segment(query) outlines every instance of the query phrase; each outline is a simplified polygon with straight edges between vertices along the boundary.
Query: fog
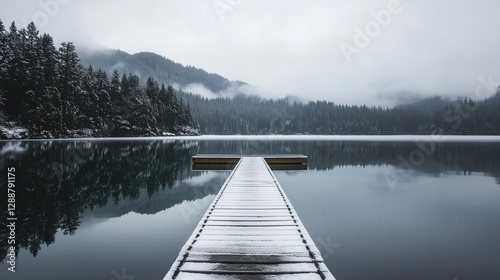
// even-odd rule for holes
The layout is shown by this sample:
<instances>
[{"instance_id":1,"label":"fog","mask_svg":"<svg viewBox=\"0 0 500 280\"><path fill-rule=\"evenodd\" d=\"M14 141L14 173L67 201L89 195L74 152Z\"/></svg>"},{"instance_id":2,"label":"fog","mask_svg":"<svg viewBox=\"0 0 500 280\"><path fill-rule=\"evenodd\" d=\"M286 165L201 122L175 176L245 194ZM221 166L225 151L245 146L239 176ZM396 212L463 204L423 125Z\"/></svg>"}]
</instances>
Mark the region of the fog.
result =
<instances>
[{"instance_id":1,"label":"fog","mask_svg":"<svg viewBox=\"0 0 500 280\"><path fill-rule=\"evenodd\" d=\"M324 99L345 104L391 105L433 95L464 96L480 99L492 95L500 83L499 57L500 38L495 32L500 23L500 2L492 0L434 1L381 0L339 1L320 0L308 1L286 0L269 1L257 0L194 0L190 1L156 0L137 1L131 0L38 0L14 1L0 0L0 17L7 27L14 19L19 26L25 26L30 20L34 21L42 32L49 32L57 42L74 41L78 46L120 49L130 53L151 51L183 64L198 67L234 80L241 80L251 85L247 91L266 97L283 97L291 95L309 100ZM480 95L475 91L480 87L484 90Z\"/></svg>"}]
</instances>

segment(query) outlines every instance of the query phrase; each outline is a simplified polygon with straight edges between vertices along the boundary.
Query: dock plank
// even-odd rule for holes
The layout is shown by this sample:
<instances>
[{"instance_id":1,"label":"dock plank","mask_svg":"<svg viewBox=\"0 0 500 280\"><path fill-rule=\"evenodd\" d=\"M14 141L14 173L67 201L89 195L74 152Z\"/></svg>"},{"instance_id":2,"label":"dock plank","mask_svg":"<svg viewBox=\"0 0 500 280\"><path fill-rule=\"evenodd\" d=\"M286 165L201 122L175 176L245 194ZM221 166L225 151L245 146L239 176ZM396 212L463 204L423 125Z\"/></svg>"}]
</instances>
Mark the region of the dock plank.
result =
<instances>
[{"instance_id":1,"label":"dock plank","mask_svg":"<svg viewBox=\"0 0 500 280\"><path fill-rule=\"evenodd\" d=\"M237 161L235 168L208 209L191 236L181 250L179 256L163 279L202 279L206 280L217 279L335 279L324 263L320 252L313 242L271 170L264 157L243 157Z\"/></svg>"}]
</instances>

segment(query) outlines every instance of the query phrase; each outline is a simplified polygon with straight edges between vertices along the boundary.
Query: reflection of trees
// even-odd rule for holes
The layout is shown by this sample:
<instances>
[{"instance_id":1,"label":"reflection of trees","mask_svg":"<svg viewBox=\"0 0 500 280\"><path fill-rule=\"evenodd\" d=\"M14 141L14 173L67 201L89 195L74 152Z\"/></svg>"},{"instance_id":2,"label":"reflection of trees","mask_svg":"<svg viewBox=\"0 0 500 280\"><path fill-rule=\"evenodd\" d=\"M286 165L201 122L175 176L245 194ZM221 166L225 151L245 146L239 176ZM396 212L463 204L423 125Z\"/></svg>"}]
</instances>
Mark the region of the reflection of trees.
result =
<instances>
[{"instance_id":1,"label":"reflection of trees","mask_svg":"<svg viewBox=\"0 0 500 280\"><path fill-rule=\"evenodd\" d=\"M58 229L69 235L76 231L82 220L83 212L102 217L113 217L132 211L143 213L155 213L185 200L198 199L210 194L215 194L223 182L222 177L214 177L207 181L203 181L203 185L190 188L172 188L177 181L191 177L191 157L197 153L273 154L288 153L309 155L309 169L325 170L343 166L390 165L406 168L397 156L408 159L411 153L420 150L415 143L309 141L182 141L164 142L160 141L114 142L99 141L89 142L20 142L0 143L0 182L6 182L6 167L16 166L16 196L17 200L16 249L26 248L36 256L42 244L53 244ZM419 165L410 167L419 171L434 174L446 172L482 172L494 177L500 185L500 144L472 143L467 144L451 143L436 144L436 150ZM0 260L5 260L8 235L6 221L7 196L2 194L0 235L1 247ZM4 194L6 184L0 183ZM116 206L109 208L110 203Z\"/></svg>"},{"instance_id":2,"label":"reflection of trees","mask_svg":"<svg viewBox=\"0 0 500 280\"><path fill-rule=\"evenodd\" d=\"M308 169L326 170L341 166L392 165L403 168L409 168L401 162L401 157L410 163L409 167L422 172L437 174L452 171L469 173L474 172L483 172L495 177L500 177L500 145L495 143L436 143L434 152L428 156L423 152L416 143L408 142L358 142L336 141L200 141L199 153L221 153L219 152L241 154L278 154L287 153L308 155ZM415 151L424 153L423 163L417 165L411 164L410 155Z\"/></svg>"},{"instance_id":3,"label":"reflection of trees","mask_svg":"<svg viewBox=\"0 0 500 280\"><path fill-rule=\"evenodd\" d=\"M184 201L192 201L202 199L207 196L217 194L230 172L212 172L216 174L209 178L203 178L202 182L194 184L184 181L180 181L172 188L160 189L151 197L147 194L146 190L141 190L138 199L124 199L115 204L104 207L96 207L92 209L88 209L84 214L84 219L118 217L131 212L142 214L155 214L161 211L172 207Z\"/></svg>"},{"instance_id":4,"label":"reflection of trees","mask_svg":"<svg viewBox=\"0 0 500 280\"><path fill-rule=\"evenodd\" d=\"M125 199L137 199L142 192L151 197L161 189L165 190L173 186L176 180L187 178L191 175L191 157L196 151L196 146L188 146L182 142L163 143L159 141L123 142L98 142L38 142L0 143L1 156L0 163L1 170L6 170L7 166L16 166L16 213L18 220L16 224L16 249L27 248L35 257L43 244L50 244L54 242L56 232L60 229L66 234L73 234L80 224L83 212L87 209L105 206L112 201L116 203ZM8 234L6 226L2 225L0 230L2 243L1 261L5 260L7 245L6 239ZM1 205L2 223L6 223L6 194ZM12 152L9 146L24 149L24 152ZM7 182L3 171L0 177L1 182ZM5 184L2 184L2 193L6 193ZM180 199L194 196L186 194Z\"/></svg>"}]
</instances>

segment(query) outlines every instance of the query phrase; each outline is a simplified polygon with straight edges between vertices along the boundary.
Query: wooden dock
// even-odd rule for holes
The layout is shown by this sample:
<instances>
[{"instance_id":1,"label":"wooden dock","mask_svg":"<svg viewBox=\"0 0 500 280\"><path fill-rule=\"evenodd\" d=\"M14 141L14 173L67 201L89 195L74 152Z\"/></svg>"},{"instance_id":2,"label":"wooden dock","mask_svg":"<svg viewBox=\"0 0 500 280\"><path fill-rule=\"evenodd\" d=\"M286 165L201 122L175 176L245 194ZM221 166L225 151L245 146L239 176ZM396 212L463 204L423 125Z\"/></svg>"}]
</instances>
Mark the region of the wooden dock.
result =
<instances>
[{"instance_id":1,"label":"wooden dock","mask_svg":"<svg viewBox=\"0 0 500 280\"><path fill-rule=\"evenodd\" d=\"M227 154L201 154L192 157L193 170L233 170L237 163L244 157L258 157L263 158L272 170L307 170L308 157L300 154L286 154L264 155L249 155Z\"/></svg>"},{"instance_id":2,"label":"wooden dock","mask_svg":"<svg viewBox=\"0 0 500 280\"><path fill-rule=\"evenodd\" d=\"M263 155L250 155L228 154L202 154L191 157L193 164L237 164L242 158L247 157L254 157L263 158L269 164L307 164L308 157L304 155L298 154L285 154Z\"/></svg>"},{"instance_id":3,"label":"wooden dock","mask_svg":"<svg viewBox=\"0 0 500 280\"><path fill-rule=\"evenodd\" d=\"M189 239L183 247L178 257L164 279L196 280L229 279L335 279L324 263L320 253L303 225L294 209L264 158L260 157L242 157Z\"/></svg>"}]
</instances>

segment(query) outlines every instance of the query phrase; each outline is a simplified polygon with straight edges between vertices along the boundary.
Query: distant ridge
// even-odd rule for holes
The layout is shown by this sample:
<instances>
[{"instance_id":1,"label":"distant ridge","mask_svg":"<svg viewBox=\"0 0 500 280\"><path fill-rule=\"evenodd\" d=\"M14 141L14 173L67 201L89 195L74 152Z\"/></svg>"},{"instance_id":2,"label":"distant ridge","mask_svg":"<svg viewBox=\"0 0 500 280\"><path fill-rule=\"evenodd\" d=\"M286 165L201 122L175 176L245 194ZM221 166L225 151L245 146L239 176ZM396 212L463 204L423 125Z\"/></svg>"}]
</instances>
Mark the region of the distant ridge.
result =
<instances>
[{"instance_id":1,"label":"distant ridge","mask_svg":"<svg viewBox=\"0 0 500 280\"><path fill-rule=\"evenodd\" d=\"M439 96L433 96L435 97L430 97L415 101L409 103L396 106L396 108L413 112L418 112L430 114L445 109L454 102L448 98L444 98Z\"/></svg>"},{"instance_id":2,"label":"distant ridge","mask_svg":"<svg viewBox=\"0 0 500 280\"><path fill-rule=\"evenodd\" d=\"M132 55L126 52L119 50L106 50L92 51L81 49L78 52L81 63L86 66L90 65L97 70L99 68L111 74L116 69L120 75L132 73L139 76L141 83L145 83L147 78L151 77L155 79L160 83L183 87L194 84L201 84L206 88L217 94L217 93L236 88L246 83L239 81L231 81L215 73L209 73L205 70L196 68L192 66L186 66L154 53L148 52L142 52Z\"/></svg>"}]
</instances>

